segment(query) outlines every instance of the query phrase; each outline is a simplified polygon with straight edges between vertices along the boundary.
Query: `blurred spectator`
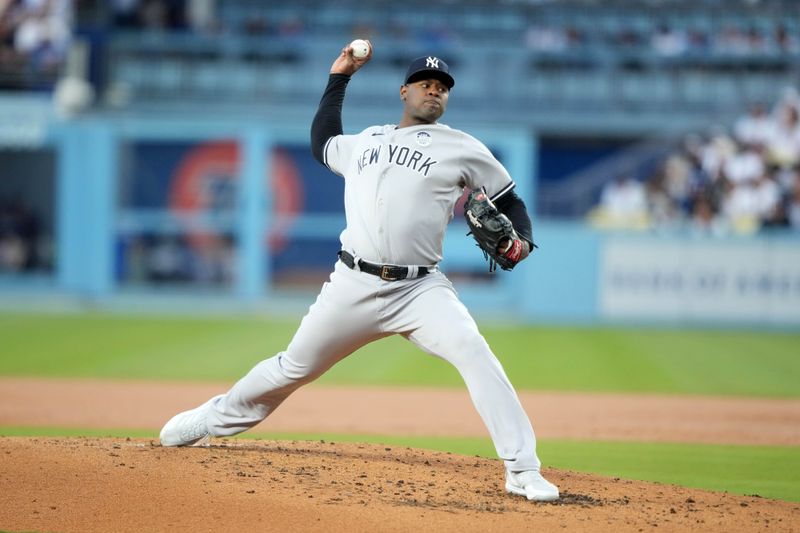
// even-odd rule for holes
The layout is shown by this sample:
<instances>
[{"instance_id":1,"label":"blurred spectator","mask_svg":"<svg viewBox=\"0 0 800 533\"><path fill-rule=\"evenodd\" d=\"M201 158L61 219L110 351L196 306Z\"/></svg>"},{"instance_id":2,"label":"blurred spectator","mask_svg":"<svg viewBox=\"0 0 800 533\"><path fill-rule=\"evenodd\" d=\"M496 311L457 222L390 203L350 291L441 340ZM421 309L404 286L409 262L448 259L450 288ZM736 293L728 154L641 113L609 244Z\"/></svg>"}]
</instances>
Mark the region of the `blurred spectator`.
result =
<instances>
[{"instance_id":1,"label":"blurred spectator","mask_svg":"<svg viewBox=\"0 0 800 533\"><path fill-rule=\"evenodd\" d=\"M786 215L790 227L796 231L800 231L800 179L798 179L795 184L791 192L786 211Z\"/></svg>"},{"instance_id":2,"label":"blurred spectator","mask_svg":"<svg viewBox=\"0 0 800 533\"><path fill-rule=\"evenodd\" d=\"M666 57L673 57L681 55L687 51L688 43L686 36L684 32L672 29L668 24L661 24L658 29L651 38L651 46L658 55Z\"/></svg>"},{"instance_id":3,"label":"blurred spectator","mask_svg":"<svg viewBox=\"0 0 800 533\"><path fill-rule=\"evenodd\" d=\"M39 219L25 204L18 200L0 204L0 272L10 273L31 272L50 269L51 265L49 255Z\"/></svg>"},{"instance_id":4,"label":"blurred spectator","mask_svg":"<svg viewBox=\"0 0 800 533\"><path fill-rule=\"evenodd\" d=\"M15 0L0 0L0 66L8 64L13 60L14 42L14 34L17 23L14 9L15 4Z\"/></svg>"},{"instance_id":5,"label":"blurred spectator","mask_svg":"<svg viewBox=\"0 0 800 533\"><path fill-rule=\"evenodd\" d=\"M667 190L667 172L658 173L645 184L648 217L649 221L653 223L657 228L669 228L676 225L680 222L680 213L678 208L674 199Z\"/></svg>"},{"instance_id":6,"label":"blurred spectator","mask_svg":"<svg viewBox=\"0 0 800 533\"><path fill-rule=\"evenodd\" d=\"M140 15L142 26L147 29L155 30L166 29L168 26L168 19L166 3L160 0L144 0L142 4Z\"/></svg>"},{"instance_id":7,"label":"blurred spectator","mask_svg":"<svg viewBox=\"0 0 800 533\"><path fill-rule=\"evenodd\" d=\"M774 176L775 174L775 180L787 197L791 194L796 184L800 183L800 165L793 166L795 167L775 169Z\"/></svg>"},{"instance_id":8,"label":"blurred spectator","mask_svg":"<svg viewBox=\"0 0 800 533\"><path fill-rule=\"evenodd\" d=\"M152 30L182 30L188 28L198 33L218 31L219 27L217 16L217 0L110 0L110 7L112 23L115 28L133 29L142 28Z\"/></svg>"},{"instance_id":9,"label":"blurred spectator","mask_svg":"<svg viewBox=\"0 0 800 533\"><path fill-rule=\"evenodd\" d=\"M147 273L148 280L157 283L170 283L186 281L188 277L188 269L189 265L186 244L179 237L169 235L161 237L156 237L155 242L148 256Z\"/></svg>"},{"instance_id":10,"label":"blurred spectator","mask_svg":"<svg viewBox=\"0 0 800 533\"><path fill-rule=\"evenodd\" d=\"M535 25L529 27L525 34L525 43L528 49L540 52L560 52L566 50L568 46L568 37L564 28L547 25Z\"/></svg>"},{"instance_id":11,"label":"blurred spectator","mask_svg":"<svg viewBox=\"0 0 800 533\"><path fill-rule=\"evenodd\" d=\"M784 24L779 24L775 29L775 36L774 38L779 51L786 54L795 54L800 53L800 37L797 35L790 32Z\"/></svg>"},{"instance_id":12,"label":"blurred spectator","mask_svg":"<svg viewBox=\"0 0 800 533\"><path fill-rule=\"evenodd\" d=\"M598 227L624 229L644 229L648 224L648 210L647 199L644 186L632 177L628 175L623 175L605 185L601 194L600 204L590 215L593 223Z\"/></svg>"},{"instance_id":13,"label":"blurred spectator","mask_svg":"<svg viewBox=\"0 0 800 533\"><path fill-rule=\"evenodd\" d=\"M689 204L696 185L692 164L689 158L683 156L678 154L675 154L668 157L663 166L663 187L664 191L675 205L685 207Z\"/></svg>"},{"instance_id":14,"label":"blurred spectator","mask_svg":"<svg viewBox=\"0 0 800 533\"><path fill-rule=\"evenodd\" d=\"M228 285L233 281L235 270L233 239L228 236L216 236L207 240L202 248L195 249L195 256L192 262L194 268L192 274L192 281L205 285Z\"/></svg>"},{"instance_id":15,"label":"blurred spectator","mask_svg":"<svg viewBox=\"0 0 800 533\"><path fill-rule=\"evenodd\" d=\"M788 86L783 89L779 100L775 107L777 113L781 108L789 106L800 111L800 92L796 86Z\"/></svg>"},{"instance_id":16,"label":"blurred spectator","mask_svg":"<svg viewBox=\"0 0 800 533\"><path fill-rule=\"evenodd\" d=\"M72 14L72 0L22 0L17 3L17 23L14 35L14 44L16 51L30 59L36 68L43 69L50 69L57 65L64 59L71 36Z\"/></svg>"},{"instance_id":17,"label":"blurred spectator","mask_svg":"<svg viewBox=\"0 0 800 533\"><path fill-rule=\"evenodd\" d=\"M734 125L734 134L737 141L745 144L758 145L765 146L772 135L772 131L774 127L774 122L767 112L763 104L758 103L751 106L748 113L737 119Z\"/></svg>"},{"instance_id":18,"label":"blurred spectator","mask_svg":"<svg viewBox=\"0 0 800 533\"><path fill-rule=\"evenodd\" d=\"M199 24L204 24L204 4L213 1L195 0L110 0L109 5L112 25L116 28L127 29L172 30L186 28L190 23L195 21Z\"/></svg>"},{"instance_id":19,"label":"blurred spectator","mask_svg":"<svg viewBox=\"0 0 800 533\"><path fill-rule=\"evenodd\" d=\"M229 235L208 235L199 246L199 242L192 243L183 235L165 235L143 234L124 238L124 252L121 268L121 278L124 282L134 285L150 284L163 285L178 285L193 284L203 286L223 286L232 284L235 274L235 248L233 238Z\"/></svg>"},{"instance_id":20,"label":"blurred spectator","mask_svg":"<svg viewBox=\"0 0 800 533\"><path fill-rule=\"evenodd\" d=\"M693 206L691 215L690 228L691 232L697 235L721 236L727 234L727 229L724 221L716 213L714 207L709 199L704 195L699 195Z\"/></svg>"},{"instance_id":21,"label":"blurred spectator","mask_svg":"<svg viewBox=\"0 0 800 533\"><path fill-rule=\"evenodd\" d=\"M598 43L607 48L611 56L632 49L652 51L656 57L678 57L688 54L699 57L710 52L725 56L755 57L778 53L791 54L800 52L800 38L796 26L788 25L779 17L768 18L757 26L752 24L750 15L742 14L737 17L734 6L732 19L720 19L710 14L696 13L697 17L688 17L684 20L671 20L661 19L654 13L645 23L623 12L612 17L613 25L585 23L569 27L560 20L538 20L527 29L524 37L525 43L529 49L554 53L572 50L588 42Z\"/></svg>"},{"instance_id":22,"label":"blurred spectator","mask_svg":"<svg viewBox=\"0 0 800 533\"><path fill-rule=\"evenodd\" d=\"M728 156L723 165L723 172L726 178L735 184L738 184L750 181L754 181L764 174L765 170L765 165L761 154L756 148L751 145L739 146L737 152Z\"/></svg>"},{"instance_id":23,"label":"blurred spectator","mask_svg":"<svg viewBox=\"0 0 800 533\"><path fill-rule=\"evenodd\" d=\"M753 182L746 182L739 184L727 182L726 192L723 198L721 208L721 213L724 217L726 222L736 233L747 234L755 232L759 226L759 196L757 191Z\"/></svg>"},{"instance_id":24,"label":"blurred spectator","mask_svg":"<svg viewBox=\"0 0 800 533\"><path fill-rule=\"evenodd\" d=\"M10 272L15 273L24 270L27 259L27 249L26 244L20 236L13 233L11 233L0 236L0 272Z\"/></svg>"},{"instance_id":25,"label":"blurred spectator","mask_svg":"<svg viewBox=\"0 0 800 533\"><path fill-rule=\"evenodd\" d=\"M242 30L246 35L257 36L273 34L277 32L264 14L254 14L251 16L247 17L242 26Z\"/></svg>"},{"instance_id":26,"label":"blurred spectator","mask_svg":"<svg viewBox=\"0 0 800 533\"><path fill-rule=\"evenodd\" d=\"M772 132L767 141L766 150L767 161L774 165L787 167L792 166L800 162L800 106L790 102L781 105L776 111L777 115Z\"/></svg>"},{"instance_id":27,"label":"blurred spectator","mask_svg":"<svg viewBox=\"0 0 800 533\"><path fill-rule=\"evenodd\" d=\"M687 36L687 50L697 55L702 55L708 53L710 46L710 40L708 35L705 31L696 28L688 29Z\"/></svg>"},{"instance_id":28,"label":"blurred spectator","mask_svg":"<svg viewBox=\"0 0 800 533\"><path fill-rule=\"evenodd\" d=\"M188 0L186 8L186 17L190 28L194 31L200 33L208 33L217 31L219 24L216 17L216 0Z\"/></svg>"},{"instance_id":29,"label":"blurred spectator","mask_svg":"<svg viewBox=\"0 0 800 533\"><path fill-rule=\"evenodd\" d=\"M0 0L0 75L0 89L51 89L54 82L63 64L70 44L73 20L73 0Z\"/></svg>"},{"instance_id":30,"label":"blurred spectator","mask_svg":"<svg viewBox=\"0 0 800 533\"><path fill-rule=\"evenodd\" d=\"M643 37L637 29L631 26L622 26L612 37L614 45L624 48L633 49L639 49L642 45L645 39Z\"/></svg>"},{"instance_id":31,"label":"blurred spectator","mask_svg":"<svg viewBox=\"0 0 800 533\"><path fill-rule=\"evenodd\" d=\"M721 177L725 164L737 151L737 147L735 143L728 135L723 132L718 132L714 134L709 142L703 146L700 155L700 162L703 172L709 177L711 181L715 181Z\"/></svg>"},{"instance_id":32,"label":"blurred spectator","mask_svg":"<svg viewBox=\"0 0 800 533\"><path fill-rule=\"evenodd\" d=\"M724 55L747 55L750 51L750 40L746 32L739 27L733 24L728 24L721 29L716 35L714 41L714 46L716 53Z\"/></svg>"},{"instance_id":33,"label":"blurred spectator","mask_svg":"<svg viewBox=\"0 0 800 533\"><path fill-rule=\"evenodd\" d=\"M756 197L757 214L761 224L770 223L772 226L777 224L781 215L780 207L782 204L782 192L779 186L769 174L763 173L756 181L754 185Z\"/></svg>"},{"instance_id":34,"label":"blurred spectator","mask_svg":"<svg viewBox=\"0 0 800 533\"><path fill-rule=\"evenodd\" d=\"M111 17L113 26L117 28L138 28L141 24L139 15L141 0L110 0Z\"/></svg>"},{"instance_id":35,"label":"blurred spectator","mask_svg":"<svg viewBox=\"0 0 800 533\"><path fill-rule=\"evenodd\" d=\"M681 150L677 153L670 156L680 159L685 163L688 174L689 197L693 197L705 188L710 181L710 177L705 172L702 167L702 159L705 148L705 142L701 136L697 134L689 134L684 138Z\"/></svg>"},{"instance_id":36,"label":"blurred spectator","mask_svg":"<svg viewBox=\"0 0 800 533\"><path fill-rule=\"evenodd\" d=\"M569 26L565 29L566 33L567 41L570 47L581 48L585 46L588 38L586 34L582 29L575 26Z\"/></svg>"},{"instance_id":37,"label":"blurred spectator","mask_svg":"<svg viewBox=\"0 0 800 533\"><path fill-rule=\"evenodd\" d=\"M759 29L755 27L750 27L747 32L746 36L747 46L747 53L754 55L761 55L769 52L769 42Z\"/></svg>"},{"instance_id":38,"label":"blurred spectator","mask_svg":"<svg viewBox=\"0 0 800 533\"><path fill-rule=\"evenodd\" d=\"M800 95L791 87L784 91L772 115L766 115L764 105L755 105L733 124L734 137L728 135L722 127L716 126L707 138L695 134L687 135L678 151L665 157L655 173L646 180L646 213L640 213L640 196L634 181L615 179L604 187L599 205L590 214L590 220L597 225L608 228L634 227L673 228L683 225L696 234L722 235L731 232L749 234L760 229L800 225Z\"/></svg>"}]
</instances>

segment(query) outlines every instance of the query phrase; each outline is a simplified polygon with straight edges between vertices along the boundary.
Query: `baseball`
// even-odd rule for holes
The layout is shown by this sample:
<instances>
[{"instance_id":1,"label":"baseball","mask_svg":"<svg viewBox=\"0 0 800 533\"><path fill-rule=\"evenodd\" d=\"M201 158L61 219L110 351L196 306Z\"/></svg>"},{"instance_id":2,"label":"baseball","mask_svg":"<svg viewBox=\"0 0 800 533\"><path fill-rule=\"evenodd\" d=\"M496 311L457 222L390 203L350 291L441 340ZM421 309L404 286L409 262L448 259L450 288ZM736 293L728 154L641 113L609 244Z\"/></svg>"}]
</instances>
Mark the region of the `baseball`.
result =
<instances>
[{"instance_id":1,"label":"baseball","mask_svg":"<svg viewBox=\"0 0 800 533\"><path fill-rule=\"evenodd\" d=\"M352 50L353 57L359 59L363 58L367 56L370 50L370 46L368 42L364 40L360 39L356 39L351 42L350 46Z\"/></svg>"}]
</instances>

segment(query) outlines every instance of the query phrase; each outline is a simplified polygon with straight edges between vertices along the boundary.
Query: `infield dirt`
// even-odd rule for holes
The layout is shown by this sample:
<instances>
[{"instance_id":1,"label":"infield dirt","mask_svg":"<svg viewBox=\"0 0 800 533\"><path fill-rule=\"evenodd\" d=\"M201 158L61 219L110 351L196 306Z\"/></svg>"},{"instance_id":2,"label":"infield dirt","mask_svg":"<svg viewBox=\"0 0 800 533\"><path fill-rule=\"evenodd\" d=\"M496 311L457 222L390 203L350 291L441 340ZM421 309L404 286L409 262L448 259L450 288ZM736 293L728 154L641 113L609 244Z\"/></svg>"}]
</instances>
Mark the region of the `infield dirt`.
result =
<instances>
[{"instance_id":1,"label":"infield dirt","mask_svg":"<svg viewBox=\"0 0 800 533\"><path fill-rule=\"evenodd\" d=\"M547 469L543 472L563 489L560 502L534 503L503 493L502 466L494 460L404 448L328 442L294 442L219 440L209 448L164 448L146 439L44 438L0 437L1 462L0 477L0 527L15 531L103 532L180 531L301 531L351 532L414 531L719 531L797 531L800 505L793 503Z\"/></svg>"},{"instance_id":2,"label":"infield dirt","mask_svg":"<svg viewBox=\"0 0 800 533\"><path fill-rule=\"evenodd\" d=\"M399 447L319 441L290 442L216 439L209 448L163 448L151 439L0 437L0 530L49 532L296 531L356 532L435 531L453 532L592 531L697 531L710 532L800 531L800 504L598 476L546 468L543 473L563 491L561 501L539 505L505 493L501 461ZM796 400L524 393L520 396L540 435L549 438L620 438L635 440L797 445L800 440L800 403ZM173 413L196 405L224 389L224 385L0 378L0 425L132 429L158 429ZM412 435L486 435L465 390L397 390L309 387L292 396L265 424L269 430Z\"/></svg>"}]
</instances>

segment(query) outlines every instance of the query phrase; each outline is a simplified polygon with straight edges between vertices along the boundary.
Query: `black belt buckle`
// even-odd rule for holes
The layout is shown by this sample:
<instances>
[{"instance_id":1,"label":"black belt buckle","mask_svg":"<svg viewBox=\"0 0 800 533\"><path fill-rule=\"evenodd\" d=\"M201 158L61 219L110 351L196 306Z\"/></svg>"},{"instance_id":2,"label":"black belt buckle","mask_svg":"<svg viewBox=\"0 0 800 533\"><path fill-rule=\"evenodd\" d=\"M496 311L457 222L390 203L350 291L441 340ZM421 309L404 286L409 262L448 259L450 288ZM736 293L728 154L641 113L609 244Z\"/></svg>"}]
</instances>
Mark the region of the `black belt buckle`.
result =
<instances>
[{"instance_id":1,"label":"black belt buckle","mask_svg":"<svg viewBox=\"0 0 800 533\"><path fill-rule=\"evenodd\" d=\"M382 265L380 272L380 278L386 281L395 281L401 279L398 277L393 277L391 274L391 267L388 265Z\"/></svg>"}]
</instances>

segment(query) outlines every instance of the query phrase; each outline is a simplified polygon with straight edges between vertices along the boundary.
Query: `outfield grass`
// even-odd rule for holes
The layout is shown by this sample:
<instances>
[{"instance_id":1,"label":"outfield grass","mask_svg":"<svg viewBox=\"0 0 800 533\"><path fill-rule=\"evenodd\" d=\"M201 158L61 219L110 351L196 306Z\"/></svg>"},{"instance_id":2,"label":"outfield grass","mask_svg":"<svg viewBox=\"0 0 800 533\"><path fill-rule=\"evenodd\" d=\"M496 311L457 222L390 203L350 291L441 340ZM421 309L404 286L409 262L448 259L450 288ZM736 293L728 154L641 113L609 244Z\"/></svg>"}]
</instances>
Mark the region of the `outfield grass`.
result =
<instances>
[{"instance_id":1,"label":"outfield grass","mask_svg":"<svg viewBox=\"0 0 800 533\"><path fill-rule=\"evenodd\" d=\"M621 478L652 481L689 487L800 502L800 449L795 447L759 446L727 446L715 445L547 440L539 442L539 453L545 462L545 466L592 473ZM269 433L251 432L241 437L251 439L292 440L322 440L336 442L367 442L434 450L493 458L496 454L489 438L408 437L311 433ZM157 438L155 431L78 429L70 428L34 428L0 427L0 436L99 436Z\"/></svg>"},{"instance_id":2,"label":"outfield grass","mask_svg":"<svg viewBox=\"0 0 800 533\"><path fill-rule=\"evenodd\" d=\"M800 397L799 333L716 330L675 330L632 328L564 327L493 327L488 325L480 327L518 389ZM292 338L299 320L277 320L250 316L217 318L130 316L99 314L24 314L0 313L0 375L234 381L260 360L282 350ZM460 378L450 365L423 353L402 338L394 337L369 345L337 365L319 380L327 384L463 386Z\"/></svg>"},{"instance_id":3,"label":"outfield grass","mask_svg":"<svg viewBox=\"0 0 800 533\"><path fill-rule=\"evenodd\" d=\"M800 397L799 333L572 327L480 327L518 389L789 397ZM166 317L95 314L24 314L0 313L0 375L178 380L234 381L260 360L282 350L291 339L300 320L251 317ZM603 442L541 441L540 452L547 465L614 476L800 501L800 448ZM319 381L339 385L383 385L464 386L452 366L422 353L403 339L395 337L369 345L337 365ZM489 439L410 438L355 435L262 434L271 438L378 442L495 457ZM154 431L93 431L76 429L0 428L0 434L41 435L109 435L155 437Z\"/></svg>"}]
</instances>

